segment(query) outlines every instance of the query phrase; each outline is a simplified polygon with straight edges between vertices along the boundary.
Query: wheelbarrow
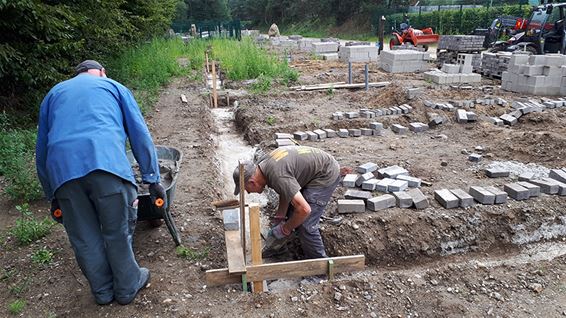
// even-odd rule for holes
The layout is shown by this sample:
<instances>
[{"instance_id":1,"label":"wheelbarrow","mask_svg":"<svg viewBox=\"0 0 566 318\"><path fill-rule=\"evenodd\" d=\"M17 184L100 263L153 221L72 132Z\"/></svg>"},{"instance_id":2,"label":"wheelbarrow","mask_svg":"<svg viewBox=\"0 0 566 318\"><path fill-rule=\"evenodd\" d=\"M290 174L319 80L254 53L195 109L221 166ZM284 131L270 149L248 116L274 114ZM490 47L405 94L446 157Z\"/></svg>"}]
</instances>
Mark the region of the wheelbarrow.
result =
<instances>
[{"instance_id":1,"label":"wheelbarrow","mask_svg":"<svg viewBox=\"0 0 566 318\"><path fill-rule=\"evenodd\" d=\"M178 150L172 147L160 146L156 146L156 150L160 168L161 182L166 191L167 203L165 206L156 200L155 205L151 200L147 185L142 184L138 165L131 151L127 151L127 156L136 175L136 180L138 184L138 220L158 220L163 219L171 235L176 246L181 245L181 238L170 212L170 207L174 199L175 194L177 177L182 157L182 153Z\"/></svg>"}]
</instances>

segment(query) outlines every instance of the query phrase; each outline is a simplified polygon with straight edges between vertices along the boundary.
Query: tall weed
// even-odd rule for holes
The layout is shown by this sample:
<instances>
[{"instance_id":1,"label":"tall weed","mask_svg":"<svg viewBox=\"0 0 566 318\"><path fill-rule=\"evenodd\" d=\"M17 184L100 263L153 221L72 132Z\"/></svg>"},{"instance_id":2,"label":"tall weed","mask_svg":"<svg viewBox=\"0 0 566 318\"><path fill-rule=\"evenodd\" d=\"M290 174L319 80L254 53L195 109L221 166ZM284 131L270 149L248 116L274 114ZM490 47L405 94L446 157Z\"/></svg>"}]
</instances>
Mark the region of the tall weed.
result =
<instances>
[{"instance_id":1,"label":"tall weed","mask_svg":"<svg viewBox=\"0 0 566 318\"><path fill-rule=\"evenodd\" d=\"M20 206L15 206L22 215L16 220L16 224L10 229L9 233L14 236L20 245L28 245L45 236L50 233L52 227L55 223L47 217L42 220L36 219L31 212L27 203Z\"/></svg>"}]
</instances>

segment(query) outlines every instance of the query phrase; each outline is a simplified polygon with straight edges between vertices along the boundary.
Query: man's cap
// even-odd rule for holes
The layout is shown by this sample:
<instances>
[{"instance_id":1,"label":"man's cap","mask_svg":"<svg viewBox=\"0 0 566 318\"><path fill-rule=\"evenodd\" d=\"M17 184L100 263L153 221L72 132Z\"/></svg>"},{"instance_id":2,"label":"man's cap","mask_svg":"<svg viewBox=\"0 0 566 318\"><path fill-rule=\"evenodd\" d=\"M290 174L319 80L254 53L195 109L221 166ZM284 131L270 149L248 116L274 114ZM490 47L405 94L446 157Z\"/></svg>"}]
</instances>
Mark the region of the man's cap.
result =
<instances>
[{"instance_id":1,"label":"man's cap","mask_svg":"<svg viewBox=\"0 0 566 318\"><path fill-rule=\"evenodd\" d=\"M249 180L254 174L256 170L257 166L253 161L249 160L245 160L241 162L243 164L244 170L244 183L247 183ZM234 195L238 195L240 193L240 189L239 176L240 176L239 169L239 164L235 169L233 173L233 179L235 184L235 188Z\"/></svg>"},{"instance_id":2,"label":"man's cap","mask_svg":"<svg viewBox=\"0 0 566 318\"><path fill-rule=\"evenodd\" d=\"M104 68L100 63L94 60L86 60L78 64L75 68L75 75L77 75L90 69L94 69L101 70Z\"/></svg>"}]
</instances>

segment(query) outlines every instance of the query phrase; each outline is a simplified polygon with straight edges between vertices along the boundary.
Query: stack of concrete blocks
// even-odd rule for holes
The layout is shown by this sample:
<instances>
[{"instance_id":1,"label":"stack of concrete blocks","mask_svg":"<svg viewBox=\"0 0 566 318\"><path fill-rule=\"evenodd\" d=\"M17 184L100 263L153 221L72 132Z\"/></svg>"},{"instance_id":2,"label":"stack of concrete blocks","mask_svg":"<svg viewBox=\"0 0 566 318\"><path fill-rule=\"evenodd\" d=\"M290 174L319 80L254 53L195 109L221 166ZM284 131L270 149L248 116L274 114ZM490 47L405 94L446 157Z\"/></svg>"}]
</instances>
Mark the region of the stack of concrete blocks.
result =
<instances>
[{"instance_id":1,"label":"stack of concrete blocks","mask_svg":"<svg viewBox=\"0 0 566 318\"><path fill-rule=\"evenodd\" d=\"M557 108L566 107L566 99L560 99L556 100L544 99L547 100L543 103L533 99L531 99L524 101L516 101L512 103L512 107L514 110L509 113L502 115L498 118L489 118L495 125L507 125L512 126L517 124L519 118L530 113L535 112L542 112L549 107L550 109Z\"/></svg>"},{"instance_id":2,"label":"stack of concrete blocks","mask_svg":"<svg viewBox=\"0 0 566 318\"><path fill-rule=\"evenodd\" d=\"M424 73L425 80L429 80L435 83L442 84L469 83L476 83L481 82L481 75L472 73L473 69L472 63L473 55L469 54L458 54L457 64L451 64L445 63L440 71L436 70Z\"/></svg>"},{"instance_id":3,"label":"stack of concrete blocks","mask_svg":"<svg viewBox=\"0 0 566 318\"><path fill-rule=\"evenodd\" d=\"M321 41L319 39L305 38L304 38L297 41L298 42L298 46L301 51L310 52L314 51L313 50L313 45L311 44L316 43Z\"/></svg>"},{"instance_id":4,"label":"stack of concrete blocks","mask_svg":"<svg viewBox=\"0 0 566 318\"><path fill-rule=\"evenodd\" d=\"M285 133L275 133L274 138L275 136L276 143L278 148L279 147L286 146L295 145L295 144L292 139L294 139L294 135Z\"/></svg>"},{"instance_id":5,"label":"stack of concrete blocks","mask_svg":"<svg viewBox=\"0 0 566 318\"><path fill-rule=\"evenodd\" d=\"M502 88L509 91L537 95L566 95L566 55L556 54L549 54L547 55L534 55L530 56L524 55L513 55L510 59L508 71L503 73L502 78Z\"/></svg>"},{"instance_id":6,"label":"stack of concrete blocks","mask_svg":"<svg viewBox=\"0 0 566 318\"><path fill-rule=\"evenodd\" d=\"M393 50L413 50L423 52L425 52L425 49L422 47L418 47L413 45L413 44L407 42L400 45L393 46L392 49Z\"/></svg>"},{"instance_id":7,"label":"stack of concrete blocks","mask_svg":"<svg viewBox=\"0 0 566 318\"><path fill-rule=\"evenodd\" d=\"M484 36L469 35L444 35L440 37L438 45L438 50L447 50L461 52L467 52L482 51L483 49Z\"/></svg>"},{"instance_id":8,"label":"stack of concrete blocks","mask_svg":"<svg viewBox=\"0 0 566 318\"><path fill-rule=\"evenodd\" d=\"M337 53L339 48L340 44L336 42L313 42L312 44L311 42L312 52L320 56L325 60L336 60L339 58Z\"/></svg>"},{"instance_id":9,"label":"stack of concrete blocks","mask_svg":"<svg viewBox=\"0 0 566 318\"><path fill-rule=\"evenodd\" d=\"M374 46L343 46L339 47L339 52L338 54L340 59L346 62L350 62L357 63L355 62L364 63L377 62L379 54L378 48Z\"/></svg>"},{"instance_id":10,"label":"stack of concrete blocks","mask_svg":"<svg viewBox=\"0 0 566 318\"><path fill-rule=\"evenodd\" d=\"M505 52L491 53L485 52L482 57L482 73L484 76L501 78L504 72L508 71L510 64L512 56L527 56L523 54L514 54L509 52Z\"/></svg>"},{"instance_id":11,"label":"stack of concrete blocks","mask_svg":"<svg viewBox=\"0 0 566 318\"><path fill-rule=\"evenodd\" d=\"M396 51L382 51L380 57L380 66L385 72L392 73L397 73L420 72L429 69L428 62L430 59L430 54L426 52L420 52L412 50L398 50Z\"/></svg>"}]
</instances>

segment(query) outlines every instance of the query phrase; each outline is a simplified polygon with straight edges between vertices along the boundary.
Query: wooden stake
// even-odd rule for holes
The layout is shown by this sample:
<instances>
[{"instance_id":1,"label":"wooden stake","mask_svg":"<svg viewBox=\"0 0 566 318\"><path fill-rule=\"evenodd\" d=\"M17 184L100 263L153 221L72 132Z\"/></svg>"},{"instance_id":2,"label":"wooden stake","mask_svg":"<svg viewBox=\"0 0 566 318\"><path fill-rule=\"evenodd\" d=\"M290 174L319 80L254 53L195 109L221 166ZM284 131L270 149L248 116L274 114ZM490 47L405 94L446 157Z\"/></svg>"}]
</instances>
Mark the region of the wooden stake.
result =
<instances>
[{"instance_id":1,"label":"wooden stake","mask_svg":"<svg viewBox=\"0 0 566 318\"><path fill-rule=\"evenodd\" d=\"M239 166L239 170L240 200L240 226L242 246L244 257L244 261L246 264L246 226L245 219L246 221L245 214L245 187L244 170L244 166L240 161Z\"/></svg>"},{"instance_id":2,"label":"wooden stake","mask_svg":"<svg viewBox=\"0 0 566 318\"><path fill-rule=\"evenodd\" d=\"M213 86L213 96L214 108L217 108L218 106L217 86L216 70L215 65L215 61L212 61L212 76Z\"/></svg>"},{"instance_id":3,"label":"wooden stake","mask_svg":"<svg viewBox=\"0 0 566 318\"><path fill-rule=\"evenodd\" d=\"M230 92L226 91L226 97L227 107L231 106L230 105L230 102L229 93Z\"/></svg>"},{"instance_id":4,"label":"wooden stake","mask_svg":"<svg viewBox=\"0 0 566 318\"><path fill-rule=\"evenodd\" d=\"M249 206L250 230L251 252L252 261L252 265L262 265L262 248L261 244L260 221L260 208L258 204L254 203L250 203ZM259 293L263 292L263 281L253 281L253 293Z\"/></svg>"},{"instance_id":5,"label":"wooden stake","mask_svg":"<svg viewBox=\"0 0 566 318\"><path fill-rule=\"evenodd\" d=\"M209 64L208 51L205 51L206 67L206 72L208 75L209 71Z\"/></svg>"}]
</instances>

